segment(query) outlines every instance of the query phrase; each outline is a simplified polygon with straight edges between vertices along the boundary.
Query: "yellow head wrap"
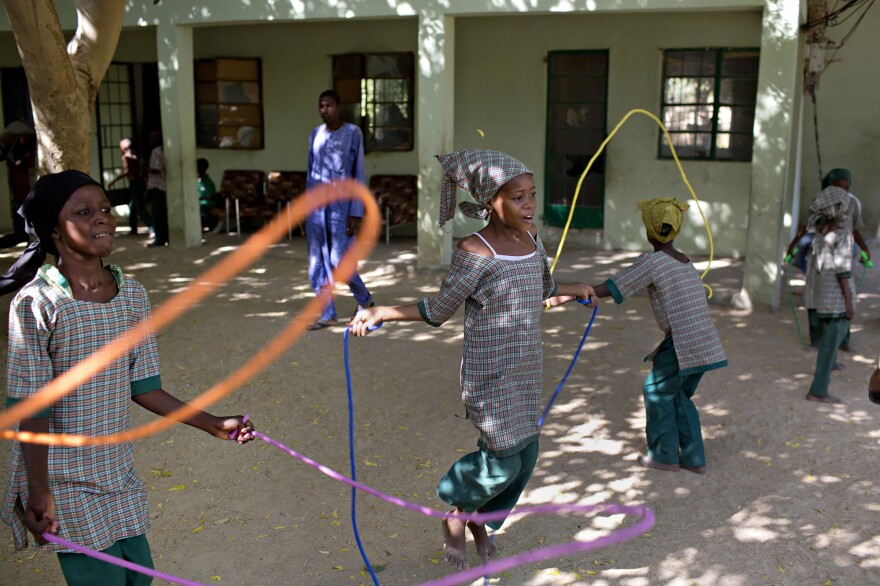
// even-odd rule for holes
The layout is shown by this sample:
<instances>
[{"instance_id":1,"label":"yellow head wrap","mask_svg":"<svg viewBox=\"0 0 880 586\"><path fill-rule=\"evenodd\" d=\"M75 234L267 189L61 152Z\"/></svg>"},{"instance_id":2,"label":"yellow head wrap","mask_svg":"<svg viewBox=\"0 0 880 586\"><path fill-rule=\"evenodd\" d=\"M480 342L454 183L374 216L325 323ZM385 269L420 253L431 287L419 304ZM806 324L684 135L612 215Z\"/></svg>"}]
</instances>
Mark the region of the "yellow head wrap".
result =
<instances>
[{"instance_id":1,"label":"yellow head wrap","mask_svg":"<svg viewBox=\"0 0 880 586\"><path fill-rule=\"evenodd\" d=\"M689 205L674 198L655 198L650 200L643 201L637 204L636 210L640 212L649 237L663 243L671 241L678 235L684 219L683 212L688 209ZM672 231L665 235L660 234L663 224L667 224L672 227Z\"/></svg>"}]
</instances>

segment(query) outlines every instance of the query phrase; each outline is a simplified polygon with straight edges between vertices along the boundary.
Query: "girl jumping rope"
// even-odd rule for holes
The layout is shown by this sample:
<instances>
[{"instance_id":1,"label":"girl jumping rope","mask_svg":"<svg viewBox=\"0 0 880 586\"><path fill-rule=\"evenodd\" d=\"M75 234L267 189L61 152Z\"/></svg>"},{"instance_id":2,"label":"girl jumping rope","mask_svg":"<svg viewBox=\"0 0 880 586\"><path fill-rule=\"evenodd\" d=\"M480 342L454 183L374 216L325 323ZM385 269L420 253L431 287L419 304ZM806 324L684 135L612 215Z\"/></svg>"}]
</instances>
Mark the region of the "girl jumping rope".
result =
<instances>
[{"instance_id":1,"label":"girl jumping rope","mask_svg":"<svg viewBox=\"0 0 880 586\"><path fill-rule=\"evenodd\" d=\"M646 420L647 454L639 458L640 464L650 468L675 472L682 468L700 474L706 472L706 461L698 411L692 399L705 372L727 366L726 355L709 313L707 299L700 277L687 255L674 248L674 240L681 229L688 204L673 198L658 198L638 203L648 239L654 250L640 256L633 264L594 288L598 298L611 297L619 304L646 287L656 321L664 335L663 341L645 360L652 360L653 366L643 386ZM553 305L573 299L563 296L550 301Z\"/></svg>"},{"instance_id":2,"label":"girl jumping rope","mask_svg":"<svg viewBox=\"0 0 880 586\"><path fill-rule=\"evenodd\" d=\"M478 450L463 457L450 468L437 487L437 496L455 508L453 514L442 520L445 558L455 568L468 568L465 526L471 530L478 553L484 561L495 554L484 525L466 520L465 513L507 511L515 506L535 467L538 453L540 398L542 387L542 354L540 332L542 301L556 294L575 296L595 302L594 290L586 284L556 284L551 276L544 248L532 223L536 207L536 191L531 170L514 158L495 150L469 149L437 157L446 172L441 189L440 226L454 217L457 186L467 191L480 203L462 202L459 206L468 217L488 219L487 227L460 241L453 253L451 267L437 296L421 300L418 304L399 306L380 306L359 311L350 325L353 335L367 335L368 329L385 321L424 321L436 328L449 319L465 304L464 347L460 373L462 396L468 418L479 431ZM487 524L498 530L504 519Z\"/></svg>"},{"instance_id":3,"label":"girl jumping rope","mask_svg":"<svg viewBox=\"0 0 880 586\"><path fill-rule=\"evenodd\" d=\"M116 225L107 196L99 184L83 172L70 170L41 177L20 210L33 240L16 264L0 279L0 295L21 288L12 301L9 315L7 379L8 406L36 394L42 387L149 316L150 304L145 288L114 265L103 266L102 259L113 251ZM15 441L12 448L11 471L0 516L12 529L16 550L28 545L28 529L43 549L56 551L67 584L126 586L150 584L148 576L101 562L45 541L41 535L46 531L87 547L152 568L151 553L145 534L149 527L146 491L134 468L132 442L78 446L49 446ZM102 436L129 430L131 400L156 414L167 415L185 405L162 389L155 334L150 337L50 407L19 422L19 431ZM253 439L253 426L240 416L217 417L201 411L185 422L223 440L233 431L239 444ZM42 265L47 253L56 257L55 265Z\"/></svg>"}]
</instances>

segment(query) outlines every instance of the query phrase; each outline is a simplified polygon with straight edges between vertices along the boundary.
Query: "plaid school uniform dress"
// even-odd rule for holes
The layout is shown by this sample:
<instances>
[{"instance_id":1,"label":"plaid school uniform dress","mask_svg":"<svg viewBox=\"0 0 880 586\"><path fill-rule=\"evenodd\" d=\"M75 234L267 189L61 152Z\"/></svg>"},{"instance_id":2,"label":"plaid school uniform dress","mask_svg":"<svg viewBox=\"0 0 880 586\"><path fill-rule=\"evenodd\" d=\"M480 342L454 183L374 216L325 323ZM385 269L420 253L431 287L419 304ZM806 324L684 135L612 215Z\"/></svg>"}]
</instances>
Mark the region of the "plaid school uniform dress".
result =
<instances>
[{"instance_id":1,"label":"plaid school uniform dress","mask_svg":"<svg viewBox=\"0 0 880 586\"><path fill-rule=\"evenodd\" d=\"M645 360L653 360L653 367L643 387L646 411L646 433L649 458L664 464L680 464L691 467L705 467L705 457L698 411L691 400L704 372L727 366L725 352L709 314L707 300L699 274L690 262L682 263L664 252L643 253L634 263L605 282L617 304L621 303L641 289L647 288L656 322L664 334L664 340Z\"/></svg>"},{"instance_id":2,"label":"plaid school uniform dress","mask_svg":"<svg viewBox=\"0 0 880 586\"><path fill-rule=\"evenodd\" d=\"M113 265L108 266L118 285L118 294L106 304L74 300L69 284L55 267L44 265L33 280L18 292L12 302L9 318L9 341L7 374L8 404L13 404L35 394L45 385L148 316L150 307L146 289L135 280L124 277L120 269ZM118 540L143 535L149 528L146 491L134 468L132 442L87 446L48 446L48 477L56 508L60 537L102 551ZM156 338L150 337L44 411L32 417L49 417L50 432L96 436L119 433L130 429L131 396L161 388ZM0 517L12 530L16 550L27 546L28 531L22 522L28 499L27 472L20 443L15 441L12 450L11 469ZM46 544L41 549L63 552L72 551L56 544Z\"/></svg>"},{"instance_id":3,"label":"plaid school uniform dress","mask_svg":"<svg viewBox=\"0 0 880 586\"><path fill-rule=\"evenodd\" d=\"M814 377L810 393L820 397L827 396L833 367L836 362L838 349L848 335L850 321L845 319L846 313L845 299L840 286L839 279L848 278L848 286L854 306L857 298L854 280L851 275L852 263L853 239L851 231L844 226L824 235L817 233L812 246L813 252L809 268L812 277L809 281L810 298L815 310L815 342L818 348Z\"/></svg>"},{"instance_id":4,"label":"plaid school uniform dress","mask_svg":"<svg viewBox=\"0 0 880 586\"><path fill-rule=\"evenodd\" d=\"M535 238L536 251L524 256L495 255L487 257L455 249L452 258L452 265L437 296L419 301L419 309L424 321L437 327L454 315L461 304L465 303L464 347L460 373L463 400L468 418L479 431L478 450L460 458L439 481L437 493L442 500L465 511L495 512L513 509L530 477L537 460L543 361L540 336L542 300L555 294L556 286L550 273L545 251L539 239ZM500 528L505 519L486 523L494 529Z\"/></svg>"}]
</instances>

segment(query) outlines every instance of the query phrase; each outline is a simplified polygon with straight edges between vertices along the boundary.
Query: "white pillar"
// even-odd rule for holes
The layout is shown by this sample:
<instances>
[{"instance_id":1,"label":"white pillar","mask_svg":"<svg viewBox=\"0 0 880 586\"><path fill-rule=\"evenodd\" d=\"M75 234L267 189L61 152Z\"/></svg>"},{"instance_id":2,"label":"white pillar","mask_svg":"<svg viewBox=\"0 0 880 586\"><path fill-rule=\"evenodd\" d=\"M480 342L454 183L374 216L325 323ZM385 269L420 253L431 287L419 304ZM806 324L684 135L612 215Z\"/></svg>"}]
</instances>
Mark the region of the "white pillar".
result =
<instances>
[{"instance_id":1,"label":"white pillar","mask_svg":"<svg viewBox=\"0 0 880 586\"><path fill-rule=\"evenodd\" d=\"M157 28L157 43L163 141L166 166L166 178L170 239L170 245L175 248L190 248L201 245L201 224L199 211L195 157L195 119L193 40L192 28L170 24L160 24Z\"/></svg>"},{"instance_id":2,"label":"white pillar","mask_svg":"<svg viewBox=\"0 0 880 586\"><path fill-rule=\"evenodd\" d=\"M439 193L442 177L442 168L433 155L451 152L453 143L454 98L454 18L424 10L419 17L418 34L417 117L416 122L419 165L419 185L417 230L418 242L418 263L420 267L435 268L450 264L452 248L452 222L447 223L443 228L439 227Z\"/></svg>"},{"instance_id":3,"label":"white pillar","mask_svg":"<svg viewBox=\"0 0 880 586\"><path fill-rule=\"evenodd\" d=\"M788 231L785 229L786 197L790 163L795 153L791 150L796 122L795 97L799 87L798 78L802 72L802 63L798 60L800 0L767 0L763 14L761 50L754 132L754 139L747 247L741 298L754 304L779 308L778 282L780 277L778 269Z\"/></svg>"}]
</instances>

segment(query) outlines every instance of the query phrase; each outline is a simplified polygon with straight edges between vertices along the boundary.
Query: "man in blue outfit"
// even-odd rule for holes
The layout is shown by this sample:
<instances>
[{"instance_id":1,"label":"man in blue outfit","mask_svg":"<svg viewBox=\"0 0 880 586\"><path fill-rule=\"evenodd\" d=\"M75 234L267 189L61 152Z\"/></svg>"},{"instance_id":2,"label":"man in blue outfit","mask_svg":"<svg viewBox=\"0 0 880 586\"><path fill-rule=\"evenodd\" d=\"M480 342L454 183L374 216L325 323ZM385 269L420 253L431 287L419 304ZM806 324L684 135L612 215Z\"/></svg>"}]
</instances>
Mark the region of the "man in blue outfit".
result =
<instances>
[{"instance_id":1,"label":"man in blue outfit","mask_svg":"<svg viewBox=\"0 0 880 586\"><path fill-rule=\"evenodd\" d=\"M313 130L309 137L307 188L340 179L351 178L365 184L363 135L360 129L355 125L341 121L339 115L340 97L334 90L326 90L319 96L319 113L324 123ZM313 212L306 219L306 237L309 255L309 275L311 285L317 294L324 286L333 286L332 273L347 250L353 236L357 232L364 213L364 206L358 199L332 203ZM372 296L360 276L356 272L350 279L348 284L358 304L357 310L373 306ZM308 326L308 330L316 330L338 324L335 306L331 299L325 307L320 318Z\"/></svg>"}]
</instances>

